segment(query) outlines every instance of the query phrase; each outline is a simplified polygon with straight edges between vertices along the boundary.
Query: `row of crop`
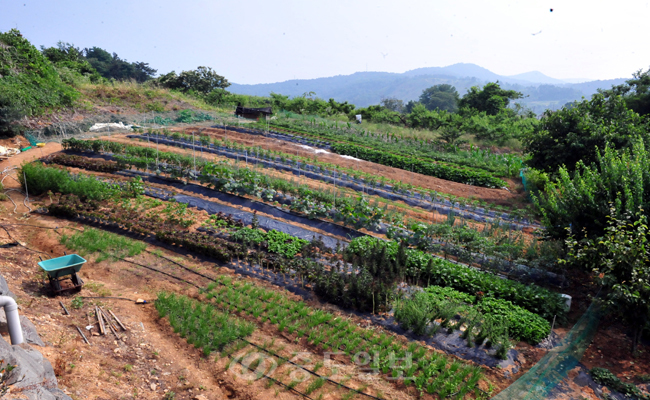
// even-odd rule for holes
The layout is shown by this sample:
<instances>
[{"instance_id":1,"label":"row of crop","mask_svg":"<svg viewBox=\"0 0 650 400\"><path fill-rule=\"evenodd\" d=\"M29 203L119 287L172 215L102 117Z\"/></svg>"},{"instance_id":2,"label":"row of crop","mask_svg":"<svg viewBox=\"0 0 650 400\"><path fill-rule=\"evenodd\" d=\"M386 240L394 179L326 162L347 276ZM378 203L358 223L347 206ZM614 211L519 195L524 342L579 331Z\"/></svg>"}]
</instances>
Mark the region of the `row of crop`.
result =
<instances>
[{"instance_id":1,"label":"row of crop","mask_svg":"<svg viewBox=\"0 0 650 400\"><path fill-rule=\"evenodd\" d=\"M538 315L547 320L552 320L556 315L559 320L563 320L566 314L565 303L561 295L544 288L534 285L527 285L511 280L499 278L498 276L449 261L421 251L407 248L404 244L391 241L385 241L371 237L361 237L352 240L345 252L348 261L355 265L364 267L374 276L394 275L409 279L413 282L426 286L431 285L450 287L461 292L474 295L480 292L485 296L511 301L512 303Z\"/></svg>"},{"instance_id":2,"label":"row of crop","mask_svg":"<svg viewBox=\"0 0 650 400\"><path fill-rule=\"evenodd\" d=\"M514 177L523 166L523 160L520 156L512 154L498 154L472 147L468 149L462 149L455 145L451 145L434 140L401 137L397 135L389 133L372 132L351 126L350 127L316 126L313 122L303 123L287 119L273 120L270 125L286 132L297 133L302 136L363 145L374 149L387 151L405 156L411 154L418 157L477 168L503 176Z\"/></svg>"},{"instance_id":3,"label":"row of crop","mask_svg":"<svg viewBox=\"0 0 650 400\"><path fill-rule=\"evenodd\" d=\"M339 350L351 357L363 352L375 355L367 367L394 378L403 377L405 385L413 385L419 390L438 395L444 398L451 396L459 400L475 389L482 376L480 368L469 366L458 361L450 362L449 357L430 351L415 342L408 346L383 333L368 329L361 329L346 319L338 318L322 310L311 308L302 302L291 300L285 295L246 283L242 284L225 277L220 277L221 288L211 283L206 294L209 299L233 312L238 312L260 322L268 321L287 337L298 341L302 339L325 352Z\"/></svg>"},{"instance_id":4,"label":"row of crop","mask_svg":"<svg viewBox=\"0 0 650 400\"><path fill-rule=\"evenodd\" d=\"M219 312L210 306L184 296L162 292L158 294L155 306L161 318L167 317L174 331L196 347L201 348L206 357L215 351L221 351L227 345L236 340L250 336L255 331L255 325L225 313Z\"/></svg>"},{"instance_id":5,"label":"row of crop","mask_svg":"<svg viewBox=\"0 0 650 400\"><path fill-rule=\"evenodd\" d=\"M115 162L103 160L91 160L85 157L65 154L58 154L46 158L44 161L61 165L72 167L85 169L99 172L112 173L116 172L120 170L120 166Z\"/></svg>"},{"instance_id":6,"label":"row of crop","mask_svg":"<svg viewBox=\"0 0 650 400\"><path fill-rule=\"evenodd\" d=\"M483 296L472 296L447 287L429 286L423 291L415 293L412 297L398 302L395 308L395 319L402 324L403 329L412 329L417 335L433 335L441 328L447 329L449 334L464 325L462 337L466 339L470 347L474 345L479 346L485 344L488 348L498 343L497 357L505 358L508 348L507 341L509 337L519 341L525 341L534 345L540 342L549 335L551 328L550 323L539 316L506 300Z\"/></svg>"},{"instance_id":7,"label":"row of crop","mask_svg":"<svg viewBox=\"0 0 650 400\"><path fill-rule=\"evenodd\" d=\"M338 154L353 156L361 159L379 164L397 168L438 178L455 182L471 185L492 188L500 188L508 185L504 181L486 172L425 161L416 158L397 155L350 144L334 144L331 149Z\"/></svg>"},{"instance_id":8,"label":"row of crop","mask_svg":"<svg viewBox=\"0 0 650 400\"><path fill-rule=\"evenodd\" d=\"M233 151L241 154L241 159L248 158L252 164L256 158L307 170L309 166L313 166L312 171L336 177L343 180L350 179L372 188L377 188L394 193L422 199L429 199L433 202L445 203L458 209L467 209L483 207L488 207L500 215L507 209L499 205L489 204L482 200L474 200L441 193L421 187L417 187L407 182L392 179L351 168L347 168L342 166L318 161L318 157L309 158L283 152L264 149L258 146L248 146L226 138L220 139L216 138L211 142L210 136L205 135L197 137L176 132L171 132L163 130L162 135L156 134L150 134L146 136L153 141L158 138L172 139L174 142L181 141L188 145L196 144L200 150L204 146L208 148ZM513 215L518 218L526 216L525 210L513 210Z\"/></svg>"},{"instance_id":9,"label":"row of crop","mask_svg":"<svg viewBox=\"0 0 650 400\"><path fill-rule=\"evenodd\" d=\"M501 271L515 271L514 277L529 279L529 274L520 272L520 269L513 269L517 262L526 262L546 266L546 260L538 256L537 247L530 245L524 250L524 239L515 240L510 232L498 235L499 229L484 229L482 234L478 230L469 228L465 225L454 225L454 218L448 218L447 223L430 225L419 223L413 225L416 229L410 231L400 227L398 221L393 220L388 230L389 237L395 237L429 251L441 252L445 255L450 254L465 262L478 262L483 268L494 269ZM330 217L336 222L342 221L345 225L361 228L374 229L385 217L385 210L370 204L363 198L352 204L348 201L339 201L338 209L328 202L318 202L328 193L299 186L295 191L300 195L291 200L290 209L307 214L310 217ZM225 192L256 195L268 201L278 197L274 190L291 188L292 183L262 174L258 171L233 167L226 164L209 164L204 164L202 179L209 173L209 180L216 189ZM132 162L152 167L152 159L136 159ZM277 251L273 245L268 250L272 252ZM555 261L550 257L547 262L551 264ZM276 188L268 191L269 186ZM312 198L315 193L321 195ZM290 245L283 245L285 249Z\"/></svg>"},{"instance_id":10,"label":"row of crop","mask_svg":"<svg viewBox=\"0 0 650 400\"><path fill-rule=\"evenodd\" d=\"M149 207L151 211L142 216L148 207L137 203L137 199L130 202L124 200L120 203L111 203L106 201L101 204L94 202L87 202L83 203L73 195L63 195L57 203L52 203L49 210L54 214L64 215L73 217L80 215L104 221L110 221L124 228L140 234L154 234L171 244L181 245L191 251L225 260L235 256L257 261L261 265L259 253L249 253L246 246L240 247L215 238L210 235L187 232L179 226L175 227L169 222L173 217L176 222L179 218L178 213L184 210L175 211L167 219L163 219L162 213L153 207ZM376 300L377 304L386 298L386 303L393 302L395 282L405 275L399 271L392 271L388 269L384 271L374 271L376 275L380 275L386 279L385 292L376 295L377 289L372 281L367 284L361 283L355 286L358 293L355 294L350 282L363 274L336 273L345 280L341 291L352 295L358 301L364 301L366 305L359 303L350 306L367 311L371 303L374 310ZM303 259L288 260L285 252L283 257L273 260L272 268L289 270L293 267L309 280L313 280L315 290L321 294L324 286L320 277L325 275L326 268L321 264ZM277 242L286 243L287 236L277 235L282 238ZM269 264L267 260L267 269Z\"/></svg>"},{"instance_id":11,"label":"row of crop","mask_svg":"<svg viewBox=\"0 0 650 400\"><path fill-rule=\"evenodd\" d=\"M280 193L298 197L297 199L292 199L290 209L301 212L311 218L330 217L336 222L342 222L357 229L362 228L376 229L386 215L386 209L369 203L364 197L354 198L342 196L338 193L318 188L310 188L292 181L275 177L257 170L235 166L223 162L211 163L200 160L194 164L192 157L184 156L174 153L157 152L151 148L136 146L113 147L114 154L126 154L114 156L120 166L127 168L134 166L142 170L147 169L168 173L175 177L183 177L191 179L198 179L211 186L216 190L236 194L254 196L267 201L282 200ZM71 140L67 142L67 147L74 150L93 151L92 147L82 144L86 141ZM392 219L403 219L398 214Z\"/></svg>"}]
</instances>

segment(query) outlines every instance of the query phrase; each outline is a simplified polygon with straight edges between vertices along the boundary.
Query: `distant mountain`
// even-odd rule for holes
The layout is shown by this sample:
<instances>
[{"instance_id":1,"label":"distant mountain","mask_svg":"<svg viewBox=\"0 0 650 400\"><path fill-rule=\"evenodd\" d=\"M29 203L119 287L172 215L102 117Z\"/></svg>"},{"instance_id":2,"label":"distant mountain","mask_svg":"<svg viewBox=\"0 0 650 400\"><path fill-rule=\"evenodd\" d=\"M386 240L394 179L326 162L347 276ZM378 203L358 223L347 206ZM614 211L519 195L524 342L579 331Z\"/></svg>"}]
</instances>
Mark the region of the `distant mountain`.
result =
<instances>
[{"instance_id":1,"label":"distant mountain","mask_svg":"<svg viewBox=\"0 0 650 400\"><path fill-rule=\"evenodd\" d=\"M560 85L568 83L562 80L549 77L538 71L532 71L515 75L507 76L510 78L522 81L526 81L534 83L543 84L551 84Z\"/></svg>"},{"instance_id":2,"label":"distant mountain","mask_svg":"<svg viewBox=\"0 0 650 400\"><path fill-rule=\"evenodd\" d=\"M359 107L366 107L373 104L379 104L382 98L394 97L404 101L417 100L424 89L439 84L452 84L462 96L470 87L491 82L499 81L504 88L521 91L526 97L517 101L527 106L538 114L548 109L557 109L569 102L580 100L583 96L588 98L600 88L605 89L617 84L623 83L625 79L586 82L573 84L549 77L536 71L510 76L501 76L475 64L456 64L445 67L433 67L421 68L401 73L375 72L359 72L349 75L340 75L331 77L303 80L295 80L266 84L242 85L234 83L227 89L234 93L263 96L267 96L272 92L295 97L313 91L319 97L325 99L333 98L337 101L347 101Z\"/></svg>"}]
</instances>

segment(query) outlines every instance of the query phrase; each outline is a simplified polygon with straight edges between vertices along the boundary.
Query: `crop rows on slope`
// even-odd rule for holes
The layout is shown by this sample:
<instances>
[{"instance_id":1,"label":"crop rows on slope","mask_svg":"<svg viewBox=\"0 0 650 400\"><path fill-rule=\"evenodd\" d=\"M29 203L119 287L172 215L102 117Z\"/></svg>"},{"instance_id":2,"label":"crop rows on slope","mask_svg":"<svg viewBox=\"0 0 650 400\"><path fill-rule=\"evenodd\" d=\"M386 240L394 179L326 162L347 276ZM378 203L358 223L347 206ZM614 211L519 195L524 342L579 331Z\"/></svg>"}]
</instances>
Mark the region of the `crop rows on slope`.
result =
<instances>
[{"instance_id":1,"label":"crop rows on slope","mask_svg":"<svg viewBox=\"0 0 650 400\"><path fill-rule=\"evenodd\" d=\"M402 376L405 384L414 386L420 390L433 394L437 394L443 398L450 396L460 399L474 390L482 376L479 368L470 366L459 361L451 361L448 357L428 350L417 343L411 343L408 347L385 334L378 334L371 330L360 329L350 322L318 309L314 309L299 301L292 301L280 293L271 291L246 283L233 282L222 276L220 282L223 286L218 288L213 284L208 287L207 297L215 303L234 312L248 315L257 321L267 321L276 326L278 331L300 339L306 339L308 343L324 351L339 350L351 357L362 352L369 354L378 354L370 362L369 367L394 378ZM412 362L408 362L409 354Z\"/></svg>"},{"instance_id":2,"label":"crop rows on slope","mask_svg":"<svg viewBox=\"0 0 650 400\"><path fill-rule=\"evenodd\" d=\"M159 142L163 144L185 148L191 148L216 154L239 160L245 160L253 164L260 164L266 167L290 172L294 174L346 187L372 195L376 195L391 200L400 200L409 205L429 210L434 210L442 214L447 214L451 212L460 213L463 217L473 219L480 222L499 220L507 221L516 226L538 226L530 223L517 212L512 216L507 213L485 210L481 207L465 204L464 199L459 199L455 203L446 198L444 194L419 188L415 190L405 182L392 181L388 185L383 177L379 177L355 170L344 168L289 154L282 154L275 156L270 152L258 147L247 146L234 143L229 144L225 141L221 142L215 140L215 144L193 141L187 137L171 137L153 134L142 135L142 136L131 135L128 137Z\"/></svg>"},{"instance_id":3,"label":"crop rows on slope","mask_svg":"<svg viewBox=\"0 0 650 400\"><path fill-rule=\"evenodd\" d=\"M462 262L476 263L484 268L494 269L506 273L514 278L544 281L549 279L556 284L562 284L562 278L540 269L529 268L520 264L527 261L512 261L524 255L524 247L510 241L511 233L508 234L508 241L504 243L497 237L474 235L472 240L463 226L451 226L452 232L445 234L444 238L438 239L422 234L420 227L418 232L412 232L389 225L387 229L388 234L410 242L429 251L441 252L455 256ZM384 216L384 210L369 204L363 199L351 205L339 206L335 209L331 203L319 204L318 200L309 198L314 192L297 190L299 197L287 198L279 194L270 192L268 197L283 204L288 204L292 210L307 213L308 217L328 216L337 221L341 221L356 228L363 227L373 231L377 230L377 224ZM265 175L259 175L257 171L248 170L243 168L239 169L222 164L218 165L206 164L203 172L198 174L198 178L204 180L206 172L212 172L207 180L219 191L255 195L266 198L262 189L269 186ZM136 164L141 169L148 167L156 168L152 159L128 157L128 162ZM442 232L446 224L434 224L429 227ZM171 167L172 171L167 171L167 166L159 164L159 170L173 173L177 167ZM83 163L88 167L92 167L92 163L87 161ZM120 163L127 162L121 156ZM456 231L463 236L456 237ZM503 255L508 254L509 259Z\"/></svg>"},{"instance_id":4,"label":"crop rows on slope","mask_svg":"<svg viewBox=\"0 0 650 400\"><path fill-rule=\"evenodd\" d=\"M375 163L418 173L460 183L476 186L481 186L491 188L500 188L508 185L504 181L485 171L437 161L417 158L393 153L383 150L377 150L370 148L349 143L333 143L328 147L337 154L352 156Z\"/></svg>"},{"instance_id":5,"label":"crop rows on slope","mask_svg":"<svg viewBox=\"0 0 650 400\"><path fill-rule=\"evenodd\" d=\"M339 154L347 155L351 156L375 163L435 177L442 179L465 184L493 188L501 188L508 185L504 181L486 172L420 160L415 158L402 156L350 144L334 144L331 149Z\"/></svg>"}]
</instances>

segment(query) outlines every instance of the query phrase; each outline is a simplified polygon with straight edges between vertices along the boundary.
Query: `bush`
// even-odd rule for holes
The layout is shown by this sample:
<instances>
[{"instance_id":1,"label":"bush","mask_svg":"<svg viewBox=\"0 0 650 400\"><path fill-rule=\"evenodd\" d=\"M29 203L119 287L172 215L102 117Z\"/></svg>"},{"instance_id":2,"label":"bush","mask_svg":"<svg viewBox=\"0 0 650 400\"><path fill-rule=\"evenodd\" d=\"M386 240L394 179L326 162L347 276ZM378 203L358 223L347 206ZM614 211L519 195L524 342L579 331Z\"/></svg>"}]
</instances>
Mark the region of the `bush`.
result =
<instances>
[{"instance_id":1,"label":"bush","mask_svg":"<svg viewBox=\"0 0 650 400\"><path fill-rule=\"evenodd\" d=\"M569 229L581 235L585 234L589 237L597 237L603 233L610 210L610 203L615 209L617 218L629 212L634 213L640 208L647 210L650 205L647 195L650 191L650 159L642 141L638 140L633 146L632 150L617 151L608 145L602 154L598 151L595 165L589 166L579 162L574 173L563 167L559 169L557 181L548 183L543 191L531 197L542 215L542 221L549 236L556 238L566 238Z\"/></svg>"},{"instance_id":2,"label":"bush","mask_svg":"<svg viewBox=\"0 0 650 400\"><path fill-rule=\"evenodd\" d=\"M78 92L63 82L51 62L37 49L15 29L0 34L0 135L13 135L20 129L16 124L17 119L24 115L30 115L42 113L47 109L71 106L78 96Z\"/></svg>"}]
</instances>

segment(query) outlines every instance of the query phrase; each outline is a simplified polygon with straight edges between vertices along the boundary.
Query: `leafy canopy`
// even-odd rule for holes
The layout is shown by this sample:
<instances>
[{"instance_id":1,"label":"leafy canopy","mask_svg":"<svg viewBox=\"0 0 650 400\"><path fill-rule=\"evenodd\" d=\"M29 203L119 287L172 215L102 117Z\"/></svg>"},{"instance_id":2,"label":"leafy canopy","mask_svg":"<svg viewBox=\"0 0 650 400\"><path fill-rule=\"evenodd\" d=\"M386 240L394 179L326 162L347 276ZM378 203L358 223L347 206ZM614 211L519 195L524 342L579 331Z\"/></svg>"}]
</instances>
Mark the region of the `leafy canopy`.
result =
<instances>
[{"instance_id":1,"label":"leafy canopy","mask_svg":"<svg viewBox=\"0 0 650 400\"><path fill-rule=\"evenodd\" d=\"M152 78L156 75L157 70L150 67L148 63L140 62L136 62L130 63L126 60L121 59L116 53L111 54L105 50L98 47L93 47L84 49L84 55L86 59L98 72L102 76L107 79L124 80L134 80L141 83Z\"/></svg>"},{"instance_id":2,"label":"leafy canopy","mask_svg":"<svg viewBox=\"0 0 650 400\"><path fill-rule=\"evenodd\" d=\"M429 110L444 110L450 112L455 112L458 110L459 94L454 86L447 84L438 84L424 90L420 96L419 101Z\"/></svg>"},{"instance_id":3,"label":"leafy canopy","mask_svg":"<svg viewBox=\"0 0 650 400\"><path fill-rule=\"evenodd\" d=\"M644 72L641 69L633 74L633 79L627 80L625 84L614 86L608 90L598 90L603 94L608 97L618 96L619 95L623 97L627 106L634 111L641 115L646 115L650 114L650 68Z\"/></svg>"},{"instance_id":4,"label":"leafy canopy","mask_svg":"<svg viewBox=\"0 0 650 400\"><path fill-rule=\"evenodd\" d=\"M196 70L184 71L177 75L175 71L163 75L158 78L158 82L163 86L185 92L195 92L200 94L207 95L214 90L219 90L227 88L230 84L226 78L218 74L209 67L199 66Z\"/></svg>"},{"instance_id":5,"label":"leafy canopy","mask_svg":"<svg viewBox=\"0 0 650 400\"><path fill-rule=\"evenodd\" d=\"M505 90L501 88L498 82L492 82L485 85L482 89L477 86L472 86L459 102L458 106L462 109L475 110L479 112L484 112L490 115L496 115L507 108L511 100L522 98L523 94L514 90Z\"/></svg>"},{"instance_id":6,"label":"leafy canopy","mask_svg":"<svg viewBox=\"0 0 650 400\"><path fill-rule=\"evenodd\" d=\"M585 100L570 107L565 107L557 111L546 111L540 122L530 135L524 138L525 151L531 155L528 165L537 169L552 173L562 165L569 171L573 171L580 160L587 166L596 160L596 151L609 146L614 149L630 149L639 136L648 144L648 131L650 127L649 121L635 112L627 108L626 103L621 96L606 97L601 94L595 94L591 100Z\"/></svg>"}]
</instances>

